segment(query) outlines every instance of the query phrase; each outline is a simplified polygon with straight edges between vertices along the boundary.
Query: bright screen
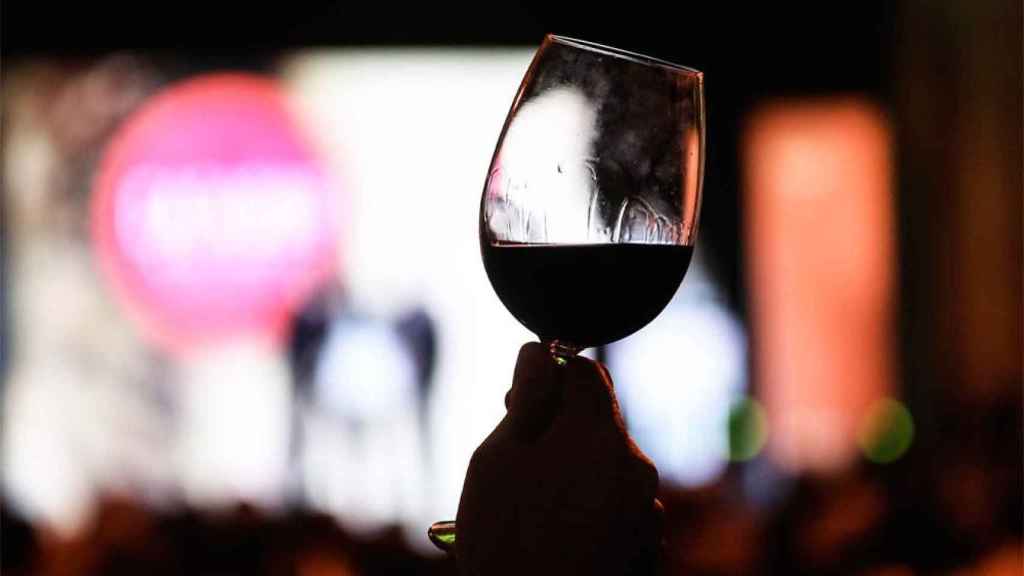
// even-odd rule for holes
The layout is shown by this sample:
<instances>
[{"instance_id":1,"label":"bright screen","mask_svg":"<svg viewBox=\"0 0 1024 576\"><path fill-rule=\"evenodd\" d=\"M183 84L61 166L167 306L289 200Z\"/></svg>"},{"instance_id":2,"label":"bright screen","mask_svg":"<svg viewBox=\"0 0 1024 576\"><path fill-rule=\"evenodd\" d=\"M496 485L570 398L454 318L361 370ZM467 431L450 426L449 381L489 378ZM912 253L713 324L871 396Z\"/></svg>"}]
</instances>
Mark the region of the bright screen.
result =
<instances>
[{"instance_id":1,"label":"bright screen","mask_svg":"<svg viewBox=\"0 0 1024 576\"><path fill-rule=\"evenodd\" d=\"M174 277L160 287L160 302L184 298L173 286L186 286L195 326L202 326L220 311L251 306L252 287L233 293L225 288L261 278L260 322L235 322L212 338L173 338L152 329L152 301L123 288L95 239L97 172L139 110L147 110L177 86L133 60L106 62L82 74L83 93L122 104L109 133L77 146L89 152L70 159L45 118L33 87L42 81L36 67L14 72L4 153L11 218L8 280L11 348L3 409L3 485L12 502L32 518L69 532L81 526L100 497L126 493L155 506L222 506L241 499L272 509L300 503L332 514L356 532L373 533L398 523L411 544L428 547L423 531L432 521L454 517L469 456L501 418L519 345L535 338L502 307L483 273L477 237L479 199L493 148L533 49L509 49L366 49L291 54L270 77L298 134L254 133L266 117L240 115L242 137L226 151L212 135L178 138L172 146L155 132L157 155L138 152L121 172L161 176L131 182L158 200L135 211L147 217L124 226L174 252ZM691 486L714 480L728 461L728 412L746 391L746 336L705 266L699 239L697 257L673 303L651 326L605 352L631 430L669 484ZM327 218L281 195L297 182L327 194ZM315 178L254 180L254 175L280 174L281 137L288 139L289 174L315 174ZM296 239L319 238L325 229L336 235L330 247L312 253L293 250ZM206 270L218 258L240 258L249 268ZM259 150L240 171L233 152L247 147ZM311 275L306 263L329 253L334 262ZM213 235L219 256L206 252L195 231ZM185 108L171 111L171 118L204 117ZM145 255L129 234L124 250ZM187 167L180 158L198 158L203 170ZM289 252L274 244L276 238L290 239ZM292 285L315 277L316 288Z\"/></svg>"}]
</instances>

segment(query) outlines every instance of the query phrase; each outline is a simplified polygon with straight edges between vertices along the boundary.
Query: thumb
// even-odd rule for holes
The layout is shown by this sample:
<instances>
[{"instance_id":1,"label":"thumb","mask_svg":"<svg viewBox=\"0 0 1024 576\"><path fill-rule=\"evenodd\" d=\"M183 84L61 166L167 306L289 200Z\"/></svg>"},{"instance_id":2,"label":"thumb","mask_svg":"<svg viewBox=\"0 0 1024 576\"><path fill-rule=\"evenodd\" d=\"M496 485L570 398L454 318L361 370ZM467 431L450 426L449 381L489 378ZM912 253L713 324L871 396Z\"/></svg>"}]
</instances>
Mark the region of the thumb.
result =
<instances>
[{"instance_id":1,"label":"thumb","mask_svg":"<svg viewBox=\"0 0 1024 576\"><path fill-rule=\"evenodd\" d=\"M547 347L537 342L530 342L521 347L516 366L512 386L506 397L507 418L515 436L522 441L532 442L536 440L547 430L562 407L565 372L552 357Z\"/></svg>"},{"instance_id":2,"label":"thumb","mask_svg":"<svg viewBox=\"0 0 1024 576\"><path fill-rule=\"evenodd\" d=\"M625 427L615 395L613 382L606 368L602 364L581 356L577 356L569 359L562 372L563 387L565 396L566 413L572 420L586 422L589 427L603 427L610 426L625 435Z\"/></svg>"}]
</instances>

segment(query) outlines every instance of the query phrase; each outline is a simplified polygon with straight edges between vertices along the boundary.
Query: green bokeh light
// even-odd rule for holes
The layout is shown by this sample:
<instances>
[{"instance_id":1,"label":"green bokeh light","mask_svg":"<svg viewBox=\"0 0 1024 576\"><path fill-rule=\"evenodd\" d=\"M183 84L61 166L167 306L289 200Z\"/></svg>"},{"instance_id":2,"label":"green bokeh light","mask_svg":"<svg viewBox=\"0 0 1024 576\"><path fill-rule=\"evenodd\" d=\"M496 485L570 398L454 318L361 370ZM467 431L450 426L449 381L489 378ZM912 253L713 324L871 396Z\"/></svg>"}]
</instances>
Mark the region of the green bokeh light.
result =
<instances>
[{"instance_id":1,"label":"green bokeh light","mask_svg":"<svg viewBox=\"0 0 1024 576\"><path fill-rule=\"evenodd\" d=\"M883 464L894 462L904 455L913 442L914 432L913 418L905 406L897 400L886 398L875 403L871 408L861 429L859 439L861 448L866 458L873 462Z\"/></svg>"},{"instance_id":2,"label":"green bokeh light","mask_svg":"<svg viewBox=\"0 0 1024 576\"><path fill-rule=\"evenodd\" d=\"M746 397L734 405L729 414L728 423L729 459L733 461L747 461L757 456L763 448L767 437L767 419L764 410L756 400Z\"/></svg>"}]
</instances>

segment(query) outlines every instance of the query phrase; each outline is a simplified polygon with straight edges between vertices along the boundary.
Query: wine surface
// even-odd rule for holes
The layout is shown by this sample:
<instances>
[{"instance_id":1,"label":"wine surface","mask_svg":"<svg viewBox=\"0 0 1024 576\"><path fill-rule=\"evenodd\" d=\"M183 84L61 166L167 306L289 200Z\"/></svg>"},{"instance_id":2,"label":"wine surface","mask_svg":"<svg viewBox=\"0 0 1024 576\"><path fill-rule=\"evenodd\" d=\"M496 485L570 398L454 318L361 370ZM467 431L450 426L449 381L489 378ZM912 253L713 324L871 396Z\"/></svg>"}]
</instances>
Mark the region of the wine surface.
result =
<instances>
[{"instance_id":1,"label":"wine surface","mask_svg":"<svg viewBox=\"0 0 1024 576\"><path fill-rule=\"evenodd\" d=\"M692 255L692 247L660 244L612 244L570 245L491 243L482 241L482 255L486 271L495 290L502 302L519 321L543 340L557 339L584 347L598 346L624 338L643 327L656 317L672 298L684 276Z\"/></svg>"}]
</instances>

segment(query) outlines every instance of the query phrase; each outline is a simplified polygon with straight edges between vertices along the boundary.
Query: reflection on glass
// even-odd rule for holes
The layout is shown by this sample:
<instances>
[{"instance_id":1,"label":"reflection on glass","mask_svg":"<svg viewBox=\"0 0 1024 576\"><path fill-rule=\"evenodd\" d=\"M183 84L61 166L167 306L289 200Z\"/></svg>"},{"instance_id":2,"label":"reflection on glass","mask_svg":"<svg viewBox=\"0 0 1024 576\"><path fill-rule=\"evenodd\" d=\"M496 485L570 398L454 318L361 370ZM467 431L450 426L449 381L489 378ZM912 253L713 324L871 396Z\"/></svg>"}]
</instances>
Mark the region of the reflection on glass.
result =
<instances>
[{"instance_id":1,"label":"reflection on glass","mask_svg":"<svg viewBox=\"0 0 1024 576\"><path fill-rule=\"evenodd\" d=\"M575 354L581 349L616 341L642 328L660 312L675 292L689 264L697 226L703 162L703 78L701 72L640 55L569 38L547 35L515 98L489 169L480 206L480 240L483 259L491 284L513 316L561 354Z\"/></svg>"}]
</instances>

